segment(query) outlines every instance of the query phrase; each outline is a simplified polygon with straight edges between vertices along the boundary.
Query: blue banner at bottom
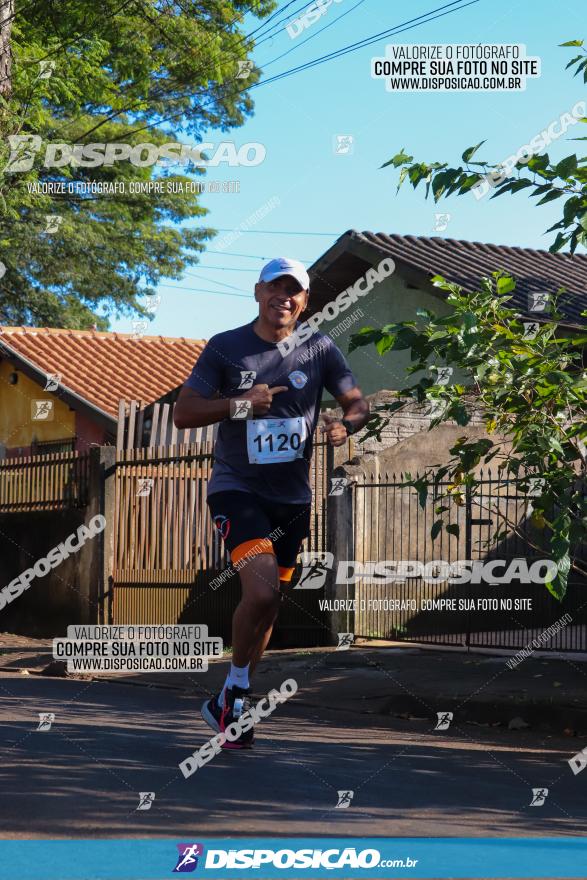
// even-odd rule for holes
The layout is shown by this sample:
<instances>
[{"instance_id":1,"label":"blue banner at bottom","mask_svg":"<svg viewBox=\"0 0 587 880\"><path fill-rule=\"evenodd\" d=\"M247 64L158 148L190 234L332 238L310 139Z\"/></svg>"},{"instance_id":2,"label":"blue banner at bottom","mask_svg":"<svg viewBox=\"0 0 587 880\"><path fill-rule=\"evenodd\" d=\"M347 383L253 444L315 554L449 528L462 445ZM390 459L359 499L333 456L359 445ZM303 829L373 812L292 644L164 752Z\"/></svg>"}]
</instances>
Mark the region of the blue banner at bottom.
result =
<instances>
[{"instance_id":1,"label":"blue banner at bottom","mask_svg":"<svg viewBox=\"0 0 587 880\"><path fill-rule=\"evenodd\" d=\"M8 880L165 880L181 874L220 880L290 878L361 878L365 880L393 878L469 878L473 880L485 878L583 878L587 877L587 838L535 838L230 838L184 840L34 840L0 841L0 878Z\"/></svg>"}]
</instances>

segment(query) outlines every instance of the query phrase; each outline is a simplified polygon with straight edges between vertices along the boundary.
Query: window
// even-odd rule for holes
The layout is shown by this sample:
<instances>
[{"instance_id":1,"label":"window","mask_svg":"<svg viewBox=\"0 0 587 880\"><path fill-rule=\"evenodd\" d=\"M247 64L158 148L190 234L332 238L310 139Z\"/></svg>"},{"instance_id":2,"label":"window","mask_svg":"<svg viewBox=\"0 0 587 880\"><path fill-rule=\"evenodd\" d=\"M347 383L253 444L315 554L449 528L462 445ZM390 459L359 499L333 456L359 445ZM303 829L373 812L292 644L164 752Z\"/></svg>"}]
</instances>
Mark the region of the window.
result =
<instances>
[{"instance_id":1,"label":"window","mask_svg":"<svg viewBox=\"0 0 587 880\"><path fill-rule=\"evenodd\" d=\"M67 438L50 441L39 441L33 440L31 444L31 454L36 455L40 455L54 453L74 451L75 447L76 438Z\"/></svg>"}]
</instances>

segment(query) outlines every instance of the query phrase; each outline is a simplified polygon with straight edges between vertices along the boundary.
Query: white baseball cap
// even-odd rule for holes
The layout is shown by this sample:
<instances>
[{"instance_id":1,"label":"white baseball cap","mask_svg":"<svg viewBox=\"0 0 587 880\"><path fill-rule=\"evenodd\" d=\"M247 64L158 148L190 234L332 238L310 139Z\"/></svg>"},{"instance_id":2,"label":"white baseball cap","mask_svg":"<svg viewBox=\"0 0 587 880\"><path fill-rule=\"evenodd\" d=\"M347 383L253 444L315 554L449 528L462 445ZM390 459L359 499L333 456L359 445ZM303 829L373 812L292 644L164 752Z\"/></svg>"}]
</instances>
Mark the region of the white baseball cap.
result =
<instances>
[{"instance_id":1,"label":"white baseball cap","mask_svg":"<svg viewBox=\"0 0 587 880\"><path fill-rule=\"evenodd\" d=\"M309 290L310 282L309 276L305 268L302 263L294 259L280 257L272 260L262 268L259 278L259 282L268 282L284 275L289 275L296 279L304 291Z\"/></svg>"}]
</instances>

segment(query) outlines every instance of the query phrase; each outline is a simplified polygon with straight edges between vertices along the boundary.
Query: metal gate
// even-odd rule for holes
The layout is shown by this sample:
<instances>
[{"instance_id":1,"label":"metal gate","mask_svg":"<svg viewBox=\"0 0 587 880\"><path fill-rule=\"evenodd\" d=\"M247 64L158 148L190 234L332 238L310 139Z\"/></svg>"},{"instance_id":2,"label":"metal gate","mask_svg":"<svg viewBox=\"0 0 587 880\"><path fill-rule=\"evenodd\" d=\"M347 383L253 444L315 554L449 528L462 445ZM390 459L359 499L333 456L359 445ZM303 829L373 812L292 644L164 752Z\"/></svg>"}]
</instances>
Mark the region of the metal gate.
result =
<instances>
[{"instance_id":1,"label":"metal gate","mask_svg":"<svg viewBox=\"0 0 587 880\"><path fill-rule=\"evenodd\" d=\"M467 488L446 513L434 512L440 501L431 494L422 508L415 488L403 486L394 475L367 476L353 485L352 497L355 573L367 563L414 561L429 567L412 575L407 567L404 580L377 584L377 572L371 582L364 578L348 588L348 598L355 598L354 635L378 639L404 640L451 645L504 648L523 647L568 612L573 620L544 645L545 649L587 651L587 598L585 580L572 574L564 602L556 601L543 584L522 582L520 578L532 564L549 556L539 548L544 544L544 534L530 520L532 496L518 493L513 482L488 473L482 476L475 495ZM479 583L449 583L446 573L449 565L459 560L495 562L495 581L481 577ZM509 584L496 582L508 567L515 574L516 565L518 574ZM445 526L433 542L431 535L432 524L442 516ZM585 545L574 549L580 559L587 558ZM440 480L438 494L442 494L449 484ZM453 526L454 535L446 531L446 526Z\"/></svg>"}]
</instances>

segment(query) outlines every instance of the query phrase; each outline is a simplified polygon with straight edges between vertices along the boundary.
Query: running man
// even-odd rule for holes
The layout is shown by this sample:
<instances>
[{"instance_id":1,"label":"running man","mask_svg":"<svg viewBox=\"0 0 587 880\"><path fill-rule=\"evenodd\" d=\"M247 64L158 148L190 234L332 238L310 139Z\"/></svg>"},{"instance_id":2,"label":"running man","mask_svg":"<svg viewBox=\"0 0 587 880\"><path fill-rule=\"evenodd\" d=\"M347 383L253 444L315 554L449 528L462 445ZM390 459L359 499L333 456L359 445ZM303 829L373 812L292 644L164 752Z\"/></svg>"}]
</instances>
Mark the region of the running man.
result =
<instances>
[{"instance_id":1,"label":"running man","mask_svg":"<svg viewBox=\"0 0 587 880\"><path fill-rule=\"evenodd\" d=\"M323 415L325 433L332 446L342 446L349 435L363 427L369 418L369 408L342 353L327 336L315 333L284 356L276 344L292 334L309 301L309 276L300 261L278 257L264 266L254 290L260 313L252 323L212 336L181 391L174 412L174 424L181 429L220 423L214 453L215 459L206 502L240 576L242 597L232 619L232 663L222 692L202 705L202 717L213 729L220 733L249 708L250 678L269 641L282 597L280 590L290 584L302 541L309 533L312 494L309 477L313 435L319 419L322 394L325 387L343 409L342 420ZM224 748L249 748L253 743L252 728ZM242 419L243 407L235 401L247 401L248 418Z\"/></svg>"}]
</instances>

